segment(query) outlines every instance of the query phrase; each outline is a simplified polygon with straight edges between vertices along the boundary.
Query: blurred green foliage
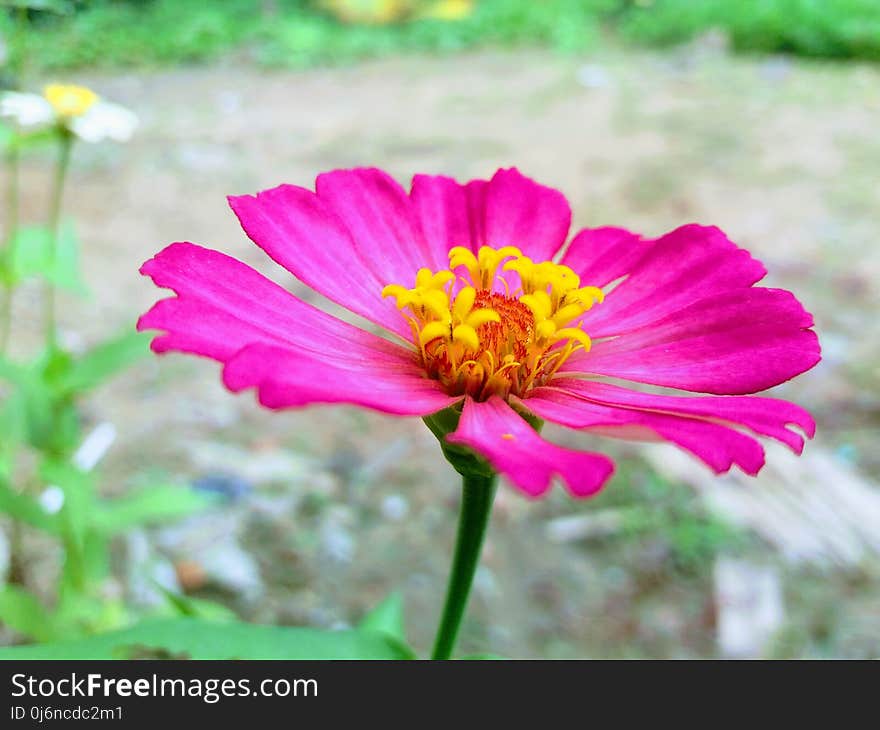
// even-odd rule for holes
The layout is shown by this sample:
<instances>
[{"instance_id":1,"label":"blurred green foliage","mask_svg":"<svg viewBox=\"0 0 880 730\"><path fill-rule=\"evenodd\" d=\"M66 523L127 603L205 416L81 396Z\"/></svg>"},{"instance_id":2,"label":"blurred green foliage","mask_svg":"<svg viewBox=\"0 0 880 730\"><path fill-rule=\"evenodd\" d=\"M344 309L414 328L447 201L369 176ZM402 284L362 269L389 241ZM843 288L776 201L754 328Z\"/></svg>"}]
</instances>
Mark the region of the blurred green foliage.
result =
<instances>
[{"instance_id":1,"label":"blurred green foliage","mask_svg":"<svg viewBox=\"0 0 880 730\"><path fill-rule=\"evenodd\" d=\"M645 550L664 557L660 562L664 571L681 576L704 576L710 573L716 557L720 552L737 552L747 547L748 536L709 512L700 496L691 487L670 482L638 461L621 466L622 476L615 481L614 489L605 490L587 506L590 511L612 513L619 517L620 528L604 539L604 545L618 554L631 555L637 564L639 554Z\"/></svg>"},{"instance_id":2,"label":"blurred green foliage","mask_svg":"<svg viewBox=\"0 0 880 730\"><path fill-rule=\"evenodd\" d=\"M226 0L209 3L182 3L175 0L83 0L70 4L72 11L61 15L44 11L30 11L30 31L19 42L11 41L13 59L24 42L32 65L43 70L93 66L101 67L148 66L208 61L233 52L267 66L304 67L403 52L446 52L489 46L544 46L565 52L588 49L605 31L616 32L629 41L652 45L678 43L715 27L728 33L734 48L745 51L784 52L830 57L880 58L880 3L875 0L615 0L478 0L474 13L461 21L418 20L404 23L366 26L342 24L304 0ZM3 19L3 36L11 37L9 15Z\"/></svg>"},{"instance_id":3,"label":"blurred green foliage","mask_svg":"<svg viewBox=\"0 0 880 730\"><path fill-rule=\"evenodd\" d=\"M31 13L31 32L25 39L29 59L37 68L52 69L87 66L143 66L211 60L230 51L238 51L265 65L301 67L412 50L449 51L489 44L506 45L537 42L566 50L586 47L596 37L599 17L619 3L615 0L549 0L540 4L513 0L482 0L471 17L459 22L424 20L385 26L345 25L312 8L311 3L299 1L259 2L255 0L229 0L211 3L181 3L174 0L123 2L81 2L77 12L63 16L45 13Z\"/></svg>"},{"instance_id":4,"label":"blurred green foliage","mask_svg":"<svg viewBox=\"0 0 880 730\"><path fill-rule=\"evenodd\" d=\"M728 33L733 48L743 51L782 52L819 57L880 59L880 2L873 0L650 0L622 17L620 26L623 37L642 43L664 45L679 43L711 28L721 29Z\"/></svg>"},{"instance_id":5,"label":"blurred green foliage","mask_svg":"<svg viewBox=\"0 0 880 730\"><path fill-rule=\"evenodd\" d=\"M124 624L129 617L121 602L104 599L101 588L109 572L110 539L132 527L171 520L204 508L208 502L203 496L179 486L157 485L109 500L99 494L97 474L78 465L74 452L82 437L78 402L83 394L133 363L147 352L147 336L128 331L116 339L107 340L78 358L57 349L48 349L31 362L20 364L0 355L0 514L14 521L13 534L20 534L23 525L39 531L57 541L64 553L55 606L50 609L22 584L20 573L26 567L15 562L8 584L0 582L0 621L23 635L42 641L83 634ZM59 494L57 509L47 507L41 496L42 485L48 484ZM35 473L25 476L28 464L35 465Z\"/></svg>"},{"instance_id":6,"label":"blurred green foliage","mask_svg":"<svg viewBox=\"0 0 880 730\"><path fill-rule=\"evenodd\" d=\"M307 628L263 626L232 622L212 622L194 618L152 619L126 629L97 635L87 638L46 644L0 648L0 660L47 659L120 659L143 658L168 659L378 659L387 660L416 658L411 649L385 632L366 629L333 632Z\"/></svg>"},{"instance_id":7,"label":"blurred green foliage","mask_svg":"<svg viewBox=\"0 0 880 730\"><path fill-rule=\"evenodd\" d=\"M0 527L9 537L8 569L0 577L0 622L21 636L40 641L68 639L125 625L137 616L117 597L105 595L104 587L110 571L111 540L132 527L178 519L208 506L208 499L185 487L157 484L109 500L100 493L95 447L84 449L82 404L88 394L147 355L149 336L130 329L79 354L60 348L50 327L43 349L29 356L12 358L6 347L11 321L10 303L18 287L32 280L42 281L44 299L56 288L80 295L87 293L80 267L80 245L72 223L58 220L57 209L47 224L18 225L19 202L16 185L6 187L8 197L0 257L0 284L4 298L0 318L3 334L0 353ZM34 587L23 545L26 533L41 533L47 543L55 542L61 556L57 584L50 600ZM0 127L0 155L5 161L4 175L17 180L19 157L47 145L67 143L57 124L35 133ZM168 596L167 614L204 615L206 607L184 603L182 597Z\"/></svg>"},{"instance_id":8,"label":"blurred green foliage","mask_svg":"<svg viewBox=\"0 0 880 730\"><path fill-rule=\"evenodd\" d=\"M54 320L55 289L85 294L80 264L80 246L73 225L59 219L67 156L58 155L52 204L46 224L19 225L18 185L7 186L8 198L0 248L0 293L5 294L0 318L3 334L0 353L0 536L8 552L0 571L0 627L5 637L34 641L37 645L0 649L0 658L44 657L105 658L358 658L409 659L415 656L405 641L401 596L393 595L367 615L360 629L341 632L248 625L236 622L231 610L209 601L177 594L159 585L154 576L146 576L167 602L151 608L126 603L124 592L111 588L112 541L133 529L177 520L215 505L213 498L184 486L152 483L113 497L103 495L97 465L113 439L83 437L85 396L147 355L151 335L135 331L133 322L120 335L102 341L81 353L60 347ZM12 301L19 286L33 280L41 281L47 322L44 343L37 353L22 357L7 350ZM68 150L73 136L57 122L46 127L45 134L0 126L0 156L4 161L4 173L17 181L19 156L51 143ZM43 546L53 545L59 560L53 589L38 585L24 539L38 538Z\"/></svg>"}]
</instances>

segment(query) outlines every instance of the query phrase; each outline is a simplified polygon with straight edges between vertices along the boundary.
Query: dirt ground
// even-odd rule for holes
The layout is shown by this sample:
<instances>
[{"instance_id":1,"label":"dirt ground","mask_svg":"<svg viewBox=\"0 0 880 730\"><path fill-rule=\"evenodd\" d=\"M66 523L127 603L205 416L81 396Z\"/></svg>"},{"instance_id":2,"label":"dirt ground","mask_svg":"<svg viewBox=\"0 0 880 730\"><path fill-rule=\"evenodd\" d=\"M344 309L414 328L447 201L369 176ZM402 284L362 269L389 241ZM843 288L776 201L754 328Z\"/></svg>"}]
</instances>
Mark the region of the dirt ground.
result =
<instances>
[{"instance_id":1,"label":"dirt ground","mask_svg":"<svg viewBox=\"0 0 880 730\"><path fill-rule=\"evenodd\" d=\"M391 60L332 70L269 72L233 64L187 70L80 78L138 113L143 125L130 145L78 147L67 202L81 236L89 300L65 299L60 321L70 343L89 343L128 326L157 299L158 292L136 272L140 263L171 241L191 240L237 256L315 301L247 241L225 203L226 194L253 192L283 182L310 185L318 171L354 165L378 165L405 181L415 172L447 173L460 179L489 176L499 166L517 165L524 172L567 193L578 225L618 224L653 235L690 221L716 224L767 264L771 285L791 288L815 315L825 355L820 367L777 393L808 406L820 422L816 446L831 450L875 479L879 477L880 356L880 220L880 68L868 66L730 57L709 44L661 54L606 51L588 58L564 58L537 52ZM457 501L457 483L423 425L338 407L274 414L259 410L249 395L234 397L223 390L216 365L180 356L151 359L100 392L89 405L89 418L115 422L120 436L104 466L109 494L149 477L188 480L217 469L247 472L276 457L300 466L292 477L254 478L260 498L292 500L249 522L242 541L258 563L267 591L257 603L233 602L242 615L256 620L333 626L351 622L392 588L404 590L411 639L422 650L429 644L445 580ZM502 487L462 646L512 656L706 656L715 653L710 587L706 573L658 575L649 543L619 553L608 547L550 543L545 536L546 520L601 505L572 503L561 492L535 505ZM868 619L878 574L869 566L858 577L799 573L786 585L804 642L790 651L859 655L878 627ZM47 166L35 159L25 168L26 216L36 220L44 209ZM24 348L39 311L33 290L20 298L16 312L17 346ZM550 431L564 443L606 447L593 439ZM842 580L852 598L839 613L834 600ZM839 638L836 620L864 625Z\"/></svg>"}]
</instances>

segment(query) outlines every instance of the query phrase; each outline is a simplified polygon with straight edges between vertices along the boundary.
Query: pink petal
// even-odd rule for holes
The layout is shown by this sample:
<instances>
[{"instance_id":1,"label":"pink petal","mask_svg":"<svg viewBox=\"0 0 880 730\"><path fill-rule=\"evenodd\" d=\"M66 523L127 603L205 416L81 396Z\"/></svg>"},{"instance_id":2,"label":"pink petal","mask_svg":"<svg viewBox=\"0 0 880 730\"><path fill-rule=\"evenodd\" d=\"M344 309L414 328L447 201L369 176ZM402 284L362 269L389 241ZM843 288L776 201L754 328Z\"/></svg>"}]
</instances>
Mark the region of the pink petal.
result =
<instances>
[{"instance_id":1,"label":"pink petal","mask_svg":"<svg viewBox=\"0 0 880 730\"><path fill-rule=\"evenodd\" d=\"M556 254L565 242L571 224L571 212L567 200L559 191L539 184L523 175L515 168L498 170L485 188L484 237L487 244L495 248L506 246L517 246L526 255L537 261L549 260Z\"/></svg>"},{"instance_id":2,"label":"pink petal","mask_svg":"<svg viewBox=\"0 0 880 730\"><path fill-rule=\"evenodd\" d=\"M285 349L265 344L253 344L242 349L227 362L223 371L224 384L235 393L253 387L257 389L260 403L271 409L294 408L320 403L347 403L397 415L427 415L451 406L459 400L443 393L438 382L424 377L412 363L399 362L392 365L362 363L356 360L334 359L320 359L310 352Z\"/></svg>"},{"instance_id":3,"label":"pink petal","mask_svg":"<svg viewBox=\"0 0 880 730\"><path fill-rule=\"evenodd\" d=\"M412 359L409 351L329 315L300 300L249 266L225 254L190 243L174 243L141 266L141 273L151 277L157 286L174 290L179 296L160 301L139 320L139 329L163 329L168 333L156 339L153 344L155 350L182 349L216 359L224 360L243 346L256 342L266 342L312 350L320 354L346 356L351 348L365 348L379 358ZM184 342L199 343L203 349L181 348Z\"/></svg>"},{"instance_id":4,"label":"pink petal","mask_svg":"<svg viewBox=\"0 0 880 730\"><path fill-rule=\"evenodd\" d=\"M375 168L339 170L321 174L316 180L316 194L345 225L365 261L372 265L377 277L383 285L389 284L414 285L416 273L422 266L435 270L448 267L447 246L431 246L424 237L411 202L404 189L386 173Z\"/></svg>"},{"instance_id":5,"label":"pink petal","mask_svg":"<svg viewBox=\"0 0 880 730\"><path fill-rule=\"evenodd\" d=\"M596 307L583 317L585 328L594 339L622 334L673 313L703 298L730 290L750 287L766 275L766 271L761 263L753 259L748 252L736 246L717 228L692 224L681 227L653 241L636 242L621 235L623 240L609 247L608 255L620 254L616 275L627 274L625 279L607 295L604 303ZM585 284L592 284L589 262L581 261L581 265L588 264L581 278ZM608 270L607 257L600 256L596 263ZM571 250L566 258L575 258ZM627 265L630 270L620 272Z\"/></svg>"},{"instance_id":6,"label":"pink petal","mask_svg":"<svg viewBox=\"0 0 880 730\"><path fill-rule=\"evenodd\" d=\"M354 237L342 219L334 213L330 206L307 189L290 185L283 185L252 196L231 196L229 202L247 235L273 259L303 282L329 299L409 340L412 336L409 327L392 300L381 298L382 289L396 276L409 276L401 280L405 285L414 279L415 271L399 273L399 263L393 260L394 253L372 250L373 238L362 242Z\"/></svg>"},{"instance_id":7,"label":"pink petal","mask_svg":"<svg viewBox=\"0 0 880 730\"><path fill-rule=\"evenodd\" d=\"M498 248L509 245L517 246L527 255L538 261L550 259L564 243L570 225L571 211L563 195L554 189L543 186L524 176L516 168L498 170L490 181L475 180L463 185L449 177L420 175L414 177L410 196L425 239L433 250L447 250L455 245L469 247L476 252L482 244Z\"/></svg>"},{"instance_id":8,"label":"pink petal","mask_svg":"<svg viewBox=\"0 0 880 730\"><path fill-rule=\"evenodd\" d=\"M723 395L755 393L786 381L814 366L820 359L820 348L816 334L810 330L814 320L791 293L783 290L759 288L743 288L709 296L659 320L612 339L596 342L589 353L578 352L561 367L560 372L585 372L650 384Z\"/></svg>"},{"instance_id":9,"label":"pink petal","mask_svg":"<svg viewBox=\"0 0 880 730\"><path fill-rule=\"evenodd\" d=\"M490 464L530 497L540 496L549 489L553 474L559 474L574 497L586 497L598 492L614 471L613 461L602 455L576 451L556 446L542 439L527 422L498 397L494 396L482 403L467 397L457 430L446 437L449 442L470 447L488 460Z\"/></svg>"},{"instance_id":10,"label":"pink petal","mask_svg":"<svg viewBox=\"0 0 880 730\"><path fill-rule=\"evenodd\" d=\"M632 271L637 262L652 248L653 241L642 239L639 235L621 228L609 227L602 227L593 229L583 229L573 238L561 261L580 275L583 285L605 287Z\"/></svg>"},{"instance_id":11,"label":"pink petal","mask_svg":"<svg viewBox=\"0 0 880 730\"><path fill-rule=\"evenodd\" d=\"M472 248L472 241L479 235L475 228L475 223L471 214L468 189L450 177L442 176L414 175L412 182L410 196L415 214L418 220L426 242L434 250L441 251L443 255L442 269L448 267L447 251L456 245ZM476 192L481 186L477 185L470 189ZM483 206L482 201L478 201L480 212Z\"/></svg>"},{"instance_id":12,"label":"pink petal","mask_svg":"<svg viewBox=\"0 0 880 730\"><path fill-rule=\"evenodd\" d=\"M158 329L166 332L152 342L156 352L175 350L204 356L241 368L241 352L254 352L259 345L283 356L273 354L274 365L290 361L295 374L303 371L300 360L308 363L314 373L323 366L322 382L333 384L339 372L375 394L363 404L391 413L429 414L456 401L441 393L436 382L425 379L411 352L330 315L300 300L243 263L221 253L187 243L174 243L142 266L141 271L161 287L173 289L178 296L162 300L138 320L138 330ZM279 371L273 381L260 369L274 402L281 402L283 387L290 391L286 396L294 405L321 389L313 383L292 381L291 373Z\"/></svg>"},{"instance_id":13,"label":"pink petal","mask_svg":"<svg viewBox=\"0 0 880 730\"><path fill-rule=\"evenodd\" d=\"M568 378L558 378L551 383L553 387L563 389L592 402L608 406L694 417L745 427L758 434L777 439L799 454L804 447L804 438L792 426L798 427L811 439L815 433L815 422L806 410L785 400L750 396L677 396L650 394L601 382Z\"/></svg>"},{"instance_id":14,"label":"pink petal","mask_svg":"<svg viewBox=\"0 0 880 730\"><path fill-rule=\"evenodd\" d=\"M667 440L693 453L718 473L727 472L734 463L748 474L755 475L764 464L764 452L759 442L733 429L707 421L647 411L641 411L604 405L584 399L572 392L556 388L545 387L532 390L523 405L540 417L574 429L586 429L614 437L639 440Z\"/></svg>"},{"instance_id":15,"label":"pink petal","mask_svg":"<svg viewBox=\"0 0 880 730\"><path fill-rule=\"evenodd\" d=\"M476 179L470 181L464 186L466 198L471 239L470 243L472 250L476 253L482 245L493 245L487 237L486 224L486 203L489 181Z\"/></svg>"}]
</instances>

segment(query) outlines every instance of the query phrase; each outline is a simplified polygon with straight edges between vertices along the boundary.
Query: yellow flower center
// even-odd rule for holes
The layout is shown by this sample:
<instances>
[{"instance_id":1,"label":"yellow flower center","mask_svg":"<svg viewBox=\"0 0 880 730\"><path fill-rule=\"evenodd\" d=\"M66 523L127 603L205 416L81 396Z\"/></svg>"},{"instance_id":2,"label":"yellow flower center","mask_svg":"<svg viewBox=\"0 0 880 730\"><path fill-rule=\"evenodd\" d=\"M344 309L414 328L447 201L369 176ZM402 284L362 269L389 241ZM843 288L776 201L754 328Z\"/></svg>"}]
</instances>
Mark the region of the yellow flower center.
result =
<instances>
[{"instance_id":1,"label":"yellow flower center","mask_svg":"<svg viewBox=\"0 0 880 730\"><path fill-rule=\"evenodd\" d=\"M98 96L91 90L85 87L75 85L51 84L44 87L44 96L51 105L58 117L71 118L81 116L87 112L98 100Z\"/></svg>"},{"instance_id":2,"label":"yellow flower center","mask_svg":"<svg viewBox=\"0 0 880 730\"><path fill-rule=\"evenodd\" d=\"M383 288L382 295L394 297L398 307L411 326L422 364L429 376L440 381L451 396L468 394L481 401L495 394L505 398L511 394L523 396L530 388L545 384L576 349L590 350L591 338L578 326L569 325L604 297L600 288L589 286L581 287L580 278L569 267L548 261L536 263L511 246L495 249L483 245L476 255L465 247L453 247L449 253L450 268L436 272L420 268L413 289L393 283ZM517 274L502 279L504 294L494 289L499 270ZM453 270L461 268L468 273L459 279L465 284L454 293L457 276ZM510 282L518 280L520 285L512 292Z\"/></svg>"}]
</instances>

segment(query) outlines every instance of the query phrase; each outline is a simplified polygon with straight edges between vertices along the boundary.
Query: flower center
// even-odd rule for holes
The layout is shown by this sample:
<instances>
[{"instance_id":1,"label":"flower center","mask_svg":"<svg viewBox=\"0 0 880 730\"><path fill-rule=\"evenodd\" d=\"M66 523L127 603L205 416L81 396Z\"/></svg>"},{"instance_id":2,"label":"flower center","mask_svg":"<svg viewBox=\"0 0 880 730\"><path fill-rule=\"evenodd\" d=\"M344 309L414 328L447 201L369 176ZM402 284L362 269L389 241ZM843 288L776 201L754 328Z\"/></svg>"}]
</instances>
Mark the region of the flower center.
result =
<instances>
[{"instance_id":1,"label":"flower center","mask_svg":"<svg viewBox=\"0 0 880 730\"><path fill-rule=\"evenodd\" d=\"M98 100L98 96L88 88L74 85L56 84L49 84L44 89L44 96L59 117L71 118L81 116L87 112Z\"/></svg>"},{"instance_id":2,"label":"flower center","mask_svg":"<svg viewBox=\"0 0 880 730\"><path fill-rule=\"evenodd\" d=\"M450 395L469 395L481 401L495 394L505 398L511 394L523 396L530 388L545 384L576 349L590 350L590 337L574 321L604 297L600 288L589 286L581 287L579 277L569 267L548 261L535 263L512 246L496 249L483 245L476 255L465 247L453 247L449 253L450 269L434 272L424 267L418 271L413 289L392 283L383 289L382 296L393 296L401 312L410 324L423 366L429 376L439 381Z\"/></svg>"}]
</instances>

